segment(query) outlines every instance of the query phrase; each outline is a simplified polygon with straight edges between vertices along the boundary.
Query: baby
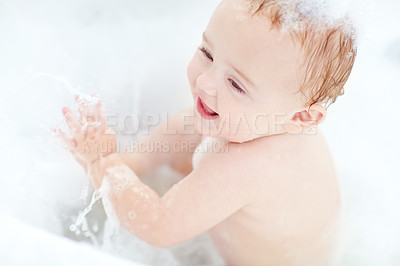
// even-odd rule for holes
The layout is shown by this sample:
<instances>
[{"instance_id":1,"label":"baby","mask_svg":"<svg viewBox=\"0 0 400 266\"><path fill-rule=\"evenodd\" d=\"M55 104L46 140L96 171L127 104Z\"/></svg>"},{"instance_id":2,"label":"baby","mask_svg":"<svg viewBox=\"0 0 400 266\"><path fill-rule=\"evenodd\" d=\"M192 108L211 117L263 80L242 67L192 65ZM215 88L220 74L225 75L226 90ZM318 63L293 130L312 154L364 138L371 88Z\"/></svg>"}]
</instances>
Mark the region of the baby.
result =
<instances>
[{"instance_id":1,"label":"baby","mask_svg":"<svg viewBox=\"0 0 400 266\"><path fill-rule=\"evenodd\" d=\"M188 66L187 71L195 106L179 113L154 129L148 137L142 140L140 144L168 143L170 148L185 144L190 149L131 153L117 153L115 135L107 126L100 100L93 104L82 97L77 97L79 116L67 108L62 109L71 134L57 130L75 158L81 163L95 188L103 192L107 204L111 206L120 223L130 232L151 245L158 247L170 247L207 231L227 265L327 265L333 261L337 244L342 206L339 186L331 156L322 135L315 127L326 118L326 106L340 95L352 69L356 53L353 39L340 24L321 25L295 4L276 0L221 0L202 36L204 40ZM161 197L138 178L166 163L185 176ZM199 147L193 159L194 149L201 143L216 144L211 151L201 154ZM169 130L175 130L176 134L165 134L166 124ZM190 124L195 130L191 133ZM194 118L188 122L187 117ZM289 13L297 15L289 17Z\"/></svg>"}]
</instances>

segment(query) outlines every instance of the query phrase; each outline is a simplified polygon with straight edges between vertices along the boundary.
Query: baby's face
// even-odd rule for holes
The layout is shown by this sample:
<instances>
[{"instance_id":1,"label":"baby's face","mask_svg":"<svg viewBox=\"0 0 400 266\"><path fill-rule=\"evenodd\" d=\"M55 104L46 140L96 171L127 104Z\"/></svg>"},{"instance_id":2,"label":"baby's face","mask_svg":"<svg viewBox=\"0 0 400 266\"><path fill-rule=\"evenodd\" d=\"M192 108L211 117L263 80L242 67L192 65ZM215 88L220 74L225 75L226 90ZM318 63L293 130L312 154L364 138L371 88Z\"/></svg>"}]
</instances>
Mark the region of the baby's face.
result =
<instances>
[{"instance_id":1,"label":"baby's face","mask_svg":"<svg viewBox=\"0 0 400 266\"><path fill-rule=\"evenodd\" d=\"M282 34L277 30L271 29L269 20L264 17L250 16L248 12L249 4L247 0L223 0L214 13L203 35L203 41L188 66L188 76L195 104L195 112L194 116L196 129L204 135L215 136L234 142L243 142L264 136L284 133L287 124L296 111L304 107L304 96L297 92L304 76L300 69L301 55L299 46L293 42L289 35Z\"/></svg>"}]
</instances>

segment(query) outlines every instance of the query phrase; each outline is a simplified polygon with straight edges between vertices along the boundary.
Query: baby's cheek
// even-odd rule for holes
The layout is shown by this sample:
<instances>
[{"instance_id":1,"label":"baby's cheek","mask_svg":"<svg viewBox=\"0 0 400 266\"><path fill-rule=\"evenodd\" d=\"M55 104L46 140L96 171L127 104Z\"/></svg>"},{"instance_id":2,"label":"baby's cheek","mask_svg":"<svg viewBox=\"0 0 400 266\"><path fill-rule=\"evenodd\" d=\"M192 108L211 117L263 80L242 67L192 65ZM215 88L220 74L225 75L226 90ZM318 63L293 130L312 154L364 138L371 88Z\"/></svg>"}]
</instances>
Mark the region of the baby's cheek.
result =
<instances>
[{"instance_id":1,"label":"baby's cheek","mask_svg":"<svg viewBox=\"0 0 400 266\"><path fill-rule=\"evenodd\" d=\"M199 76L200 72L200 65L196 57L193 57L191 61L189 63L187 67L187 74L188 80L191 86L193 92L195 85L196 78Z\"/></svg>"}]
</instances>

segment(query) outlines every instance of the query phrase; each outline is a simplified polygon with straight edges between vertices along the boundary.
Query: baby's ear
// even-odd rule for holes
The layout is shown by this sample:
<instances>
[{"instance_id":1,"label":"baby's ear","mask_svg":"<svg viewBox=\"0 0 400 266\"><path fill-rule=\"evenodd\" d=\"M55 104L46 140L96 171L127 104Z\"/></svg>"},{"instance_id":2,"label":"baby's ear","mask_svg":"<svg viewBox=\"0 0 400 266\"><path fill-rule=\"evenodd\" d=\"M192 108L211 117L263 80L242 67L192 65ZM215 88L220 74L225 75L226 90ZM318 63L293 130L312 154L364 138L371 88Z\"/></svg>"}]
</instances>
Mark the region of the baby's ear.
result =
<instances>
[{"instance_id":1,"label":"baby's ear","mask_svg":"<svg viewBox=\"0 0 400 266\"><path fill-rule=\"evenodd\" d=\"M311 105L309 108L296 112L293 116L290 121L290 125L286 128L290 131L296 131L311 127L316 126L322 122L325 119L326 115L326 108L321 105L316 103L316 104Z\"/></svg>"}]
</instances>

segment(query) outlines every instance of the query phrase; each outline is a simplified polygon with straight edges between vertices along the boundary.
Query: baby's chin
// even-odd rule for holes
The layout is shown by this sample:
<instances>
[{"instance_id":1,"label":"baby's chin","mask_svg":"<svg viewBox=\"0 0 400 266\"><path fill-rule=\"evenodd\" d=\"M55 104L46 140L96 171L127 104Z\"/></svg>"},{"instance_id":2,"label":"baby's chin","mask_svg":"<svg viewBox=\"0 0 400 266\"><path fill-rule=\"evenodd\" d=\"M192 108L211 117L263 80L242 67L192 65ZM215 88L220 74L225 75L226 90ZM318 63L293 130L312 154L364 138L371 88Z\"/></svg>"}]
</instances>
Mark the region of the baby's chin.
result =
<instances>
[{"instance_id":1,"label":"baby's chin","mask_svg":"<svg viewBox=\"0 0 400 266\"><path fill-rule=\"evenodd\" d=\"M244 136L232 135L225 135L220 137L227 141L233 143L245 143L254 140L261 136L252 136L248 135Z\"/></svg>"}]
</instances>

